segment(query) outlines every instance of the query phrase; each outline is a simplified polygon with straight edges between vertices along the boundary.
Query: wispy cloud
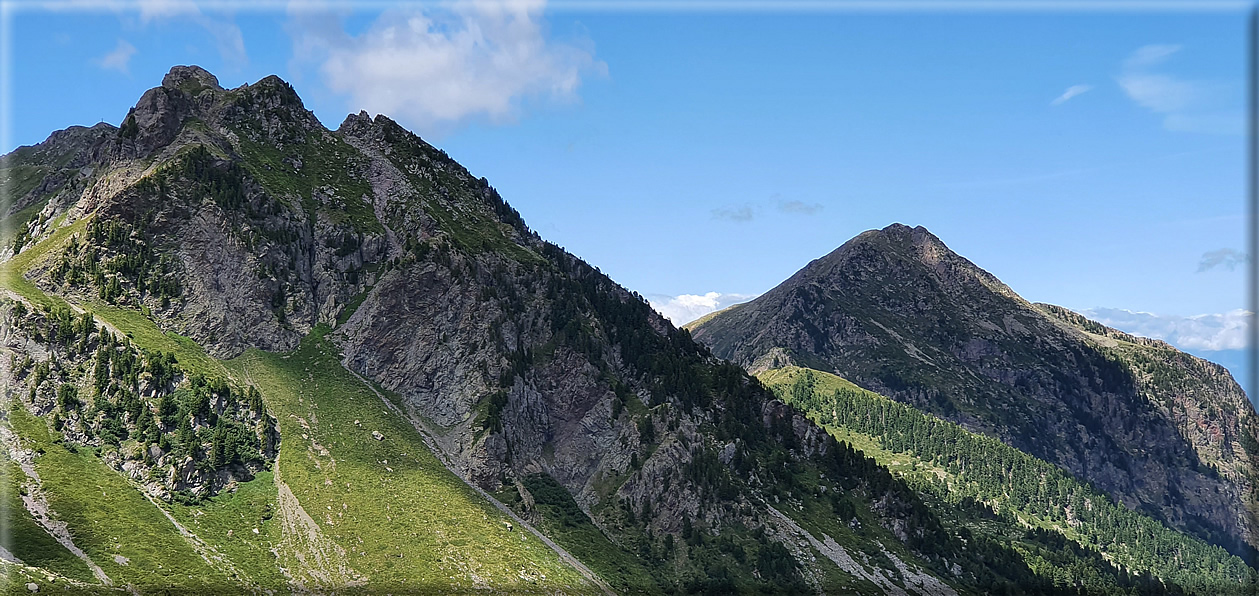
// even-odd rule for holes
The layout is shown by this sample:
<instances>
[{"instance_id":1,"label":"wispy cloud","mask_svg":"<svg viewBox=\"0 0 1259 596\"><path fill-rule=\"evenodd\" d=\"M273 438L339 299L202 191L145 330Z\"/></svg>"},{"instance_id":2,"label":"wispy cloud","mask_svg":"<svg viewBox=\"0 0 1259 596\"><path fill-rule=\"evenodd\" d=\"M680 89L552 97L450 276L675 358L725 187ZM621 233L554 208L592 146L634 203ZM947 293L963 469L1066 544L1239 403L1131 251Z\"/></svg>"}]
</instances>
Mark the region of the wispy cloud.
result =
<instances>
[{"instance_id":1,"label":"wispy cloud","mask_svg":"<svg viewBox=\"0 0 1259 596\"><path fill-rule=\"evenodd\" d=\"M129 63L132 57L137 51L133 45L123 39L119 39L115 49L102 56L96 60L96 64L104 69L117 71L124 74L129 74Z\"/></svg>"},{"instance_id":2,"label":"wispy cloud","mask_svg":"<svg viewBox=\"0 0 1259 596\"><path fill-rule=\"evenodd\" d=\"M1155 66L1163 62L1169 57L1183 49L1180 44L1150 44L1137 49L1125 59L1123 65L1126 70L1140 70Z\"/></svg>"},{"instance_id":3,"label":"wispy cloud","mask_svg":"<svg viewBox=\"0 0 1259 596\"><path fill-rule=\"evenodd\" d=\"M1217 268L1223 268L1233 272L1237 267L1249 264L1249 256L1245 253L1229 248L1222 248L1217 250L1207 252L1202 255L1198 268L1199 273L1208 271Z\"/></svg>"},{"instance_id":4,"label":"wispy cloud","mask_svg":"<svg viewBox=\"0 0 1259 596\"><path fill-rule=\"evenodd\" d=\"M814 215L822 211L824 207L821 203L808 203L798 200L794 200L786 201L776 200L776 206L778 211L783 213L807 215Z\"/></svg>"},{"instance_id":5,"label":"wispy cloud","mask_svg":"<svg viewBox=\"0 0 1259 596\"><path fill-rule=\"evenodd\" d=\"M62 0L39 4L44 8L57 11L79 11L83 10L112 11L130 26L136 26L135 21L128 20L131 15L137 16L140 27L164 21L180 19L190 20L206 30L213 38L217 49L226 64L233 67L247 66L248 58L241 30L230 17L208 14L200 9L204 5L212 12L225 10L223 3L197 2L193 0Z\"/></svg>"},{"instance_id":6,"label":"wispy cloud","mask_svg":"<svg viewBox=\"0 0 1259 596\"><path fill-rule=\"evenodd\" d=\"M1224 313L1189 316L1164 315L1111 308L1094 308L1079 311L1082 315L1108 326L1136 335L1163 340L1181 349L1211 351L1246 349L1248 345L1248 326L1253 318L1252 312L1240 309Z\"/></svg>"},{"instance_id":7,"label":"wispy cloud","mask_svg":"<svg viewBox=\"0 0 1259 596\"><path fill-rule=\"evenodd\" d=\"M293 11L290 27L296 53L312 59L329 89L348 98L350 111L364 110L386 114L423 133L438 134L472 119L483 118L499 123L516 120L526 100L576 101L584 76L606 74L607 65L595 58L592 44L587 40L563 42L552 39L542 15L545 3L540 0L509 2L479 2L463 0L447 4L418 3L384 11L363 33L351 36L334 16Z\"/></svg>"},{"instance_id":8,"label":"wispy cloud","mask_svg":"<svg viewBox=\"0 0 1259 596\"><path fill-rule=\"evenodd\" d=\"M1125 92L1131 99L1143 107L1155 113L1174 113L1190 107L1198 99L1199 87L1191 82L1160 74L1135 73L1122 76L1117 80Z\"/></svg>"},{"instance_id":9,"label":"wispy cloud","mask_svg":"<svg viewBox=\"0 0 1259 596\"><path fill-rule=\"evenodd\" d=\"M147 23L155 20L186 16L194 17L202 14L196 3L191 0L140 0L135 3L142 22Z\"/></svg>"},{"instance_id":10,"label":"wispy cloud","mask_svg":"<svg viewBox=\"0 0 1259 596\"><path fill-rule=\"evenodd\" d=\"M749 204L744 206L713 209L711 212L713 219L737 222L747 222L753 220L756 215L756 210Z\"/></svg>"},{"instance_id":11,"label":"wispy cloud","mask_svg":"<svg viewBox=\"0 0 1259 596\"><path fill-rule=\"evenodd\" d=\"M1067 88L1061 95L1054 99L1051 103L1052 106L1056 106L1066 102L1073 98L1078 96L1091 90L1093 87L1087 84L1078 84Z\"/></svg>"},{"instance_id":12,"label":"wispy cloud","mask_svg":"<svg viewBox=\"0 0 1259 596\"><path fill-rule=\"evenodd\" d=\"M661 314L672 321L676 325L682 325L695 320L709 313L755 298L754 294L708 292L702 295L685 294L676 296L660 295L649 295L648 299L651 305Z\"/></svg>"},{"instance_id":13,"label":"wispy cloud","mask_svg":"<svg viewBox=\"0 0 1259 596\"><path fill-rule=\"evenodd\" d=\"M824 205L820 203L812 203L799 200L782 200L781 195L774 193L767 202L748 203L712 209L711 213L712 219L736 222L749 222L756 218L771 204L774 211L788 215L811 216L818 214L824 209Z\"/></svg>"},{"instance_id":14,"label":"wispy cloud","mask_svg":"<svg viewBox=\"0 0 1259 596\"><path fill-rule=\"evenodd\" d=\"M1145 46L1136 50L1122 63L1122 73L1114 79L1127 96L1138 105L1152 113L1161 116L1164 128L1171 131L1222 134L1241 134L1244 130L1244 117L1239 103L1241 94L1229 91L1237 85L1188 79L1161 71L1170 58L1182 50L1181 45L1160 44Z\"/></svg>"}]
</instances>

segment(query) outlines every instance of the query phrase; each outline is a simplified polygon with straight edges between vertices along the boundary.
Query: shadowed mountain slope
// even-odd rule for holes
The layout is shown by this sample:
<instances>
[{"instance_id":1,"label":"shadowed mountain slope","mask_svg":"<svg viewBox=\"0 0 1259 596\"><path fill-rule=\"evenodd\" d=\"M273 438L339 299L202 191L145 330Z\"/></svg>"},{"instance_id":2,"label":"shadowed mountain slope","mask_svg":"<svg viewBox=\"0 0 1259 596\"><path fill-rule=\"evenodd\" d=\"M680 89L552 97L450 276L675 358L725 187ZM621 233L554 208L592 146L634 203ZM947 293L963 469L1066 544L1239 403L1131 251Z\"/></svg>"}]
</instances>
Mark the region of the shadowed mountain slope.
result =
<instances>
[{"instance_id":1,"label":"shadowed mountain slope","mask_svg":"<svg viewBox=\"0 0 1259 596\"><path fill-rule=\"evenodd\" d=\"M1103 326L1060 307L1027 302L993 276L952 251L926 229L895 224L883 229L864 232L755 300L727 309L690 326L694 336L718 355L757 371L793 364L840 375L858 385L955 422L1055 464L1111 494L1121 502L1238 553L1249 553L1255 544L1255 457L1259 455L1259 421L1241 389L1224 368L1177 351L1164 342L1135 337Z\"/></svg>"}]
</instances>

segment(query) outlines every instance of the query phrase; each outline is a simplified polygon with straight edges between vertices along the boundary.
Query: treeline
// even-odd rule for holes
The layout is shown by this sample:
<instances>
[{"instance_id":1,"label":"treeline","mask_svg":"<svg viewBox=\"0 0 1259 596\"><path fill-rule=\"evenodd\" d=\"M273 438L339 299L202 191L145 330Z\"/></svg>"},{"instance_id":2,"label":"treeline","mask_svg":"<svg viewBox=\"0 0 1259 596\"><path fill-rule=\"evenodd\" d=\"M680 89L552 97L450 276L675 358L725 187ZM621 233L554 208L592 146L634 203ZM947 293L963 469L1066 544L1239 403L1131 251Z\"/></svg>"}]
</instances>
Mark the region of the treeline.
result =
<instances>
[{"instance_id":1,"label":"treeline","mask_svg":"<svg viewBox=\"0 0 1259 596\"><path fill-rule=\"evenodd\" d=\"M98 297L109 304L139 303L150 297L160 300L162 309L169 307L171 299L182 295L182 288L175 260L165 255L158 255L149 241L141 237L138 228L119 219L102 220L94 217L89 224L83 242L77 234L71 238L67 246L49 272L50 279L56 283L66 283L73 287L88 285L95 288ZM141 222L140 230L150 222Z\"/></svg>"},{"instance_id":2,"label":"treeline","mask_svg":"<svg viewBox=\"0 0 1259 596\"><path fill-rule=\"evenodd\" d=\"M242 480L252 476L251 470L263 469L275 452L279 441L277 422L267 414L260 393L252 386L240 390L223 379L185 371L170 352L144 349L96 324L90 312L76 313L64 306L45 307L32 313L21 301L11 301L6 315L14 327L34 341L49 346L49 358L35 361L29 353L19 359L15 354L10 363L15 380L26 383L26 406L49 417L53 429L62 433L67 445L117 449L123 459L142 460L155 479L166 480L164 469L174 469L189 457L206 484L221 469ZM200 496L208 496L214 487L209 486ZM184 499L195 499L197 495L182 493Z\"/></svg>"},{"instance_id":3,"label":"treeline","mask_svg":"<svg viewBox=\"0 0 1259 596\"><path fill-rule=\"evenodd\" d=\"M993 504L995 508L1056 528L1085 547L1107 553L1115 562L1136 573L1147 572L1194 593L1229 593L1253 583L1254 571L1224 549L1176 531L1112 501L1109 497L1058 468L993 439L969 431L878 395L859 389L820 387L817 374L804 369L790 385L779 390L782 397L823 424L838 426L876 438L882 448L895 453L908 453L922 461L949 471L953 479L928 482L922 486L953 502L966 498Z\"/></svg>"}]
</instances>

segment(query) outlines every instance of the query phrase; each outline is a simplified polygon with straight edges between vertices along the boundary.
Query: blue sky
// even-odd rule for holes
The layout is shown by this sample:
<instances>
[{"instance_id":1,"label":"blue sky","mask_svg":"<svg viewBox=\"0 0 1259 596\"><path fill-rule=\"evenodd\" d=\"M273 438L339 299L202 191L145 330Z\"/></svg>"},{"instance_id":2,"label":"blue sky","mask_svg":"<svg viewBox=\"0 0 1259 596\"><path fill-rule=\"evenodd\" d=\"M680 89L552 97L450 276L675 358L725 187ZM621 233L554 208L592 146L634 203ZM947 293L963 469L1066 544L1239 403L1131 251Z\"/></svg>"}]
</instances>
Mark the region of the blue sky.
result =
<instances>
[{"instance_id":1,"label":"blue sky","mask_svg":"<svg viewBox=\"0 0 1259 596\"><path fill-rule=\"evenodd\" d=\"M766 10L596 10L587 4L376 4L357 9L275 4L206 5L158 0L136 4L6 4L9 107L0 150L41 141L51 130L103 120L117 124L130 106L174 64L200 63L231 88L275 73L290 81L323 122L334 129L349 112L386 113L450 153L478 176L486 176L541 234L586 259L680 320L766 290L863 230L897 222L925 226L955 250L996 275L1025 297L1075 308L1149 312L1198 352L1238 350L1246 338L1233 327L1182 324L1196 314L1234 320L1247 305L1245 150L1245 5L1208 12L859 11L837 3L784 14Z\"/></svg>"}]
</instances>

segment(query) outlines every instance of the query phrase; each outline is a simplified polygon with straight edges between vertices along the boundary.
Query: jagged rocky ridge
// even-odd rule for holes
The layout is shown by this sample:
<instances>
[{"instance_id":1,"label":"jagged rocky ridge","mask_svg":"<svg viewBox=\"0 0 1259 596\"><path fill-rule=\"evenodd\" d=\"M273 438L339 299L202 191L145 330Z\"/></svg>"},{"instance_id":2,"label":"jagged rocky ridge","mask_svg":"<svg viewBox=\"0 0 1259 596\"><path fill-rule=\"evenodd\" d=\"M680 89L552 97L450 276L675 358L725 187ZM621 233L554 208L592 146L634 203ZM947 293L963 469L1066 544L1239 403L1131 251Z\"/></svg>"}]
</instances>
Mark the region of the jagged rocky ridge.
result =
<instances>
[{"instance_id":1,"label":"jagged rocky ridge","mask_svg":"<svg viewBox=\"0 0 1259 596\"><path fill-rule=\"evenodd\" d=\"M898 224L863 233L753 301L733 307L690 325L695 337L717 353L755 371L794 364L837 374L865 387L990 436L1057 465L1105 490L1123 503L1239 553L1249 553L1256 543L1255 457L1259 454L1259 421L1241 389L1224 368L1180 352L1161 341L1139 338L1108 328L1057 306L1028 303L990 274L953 252L927 230Z\"/></svg>"}]
</instances>

